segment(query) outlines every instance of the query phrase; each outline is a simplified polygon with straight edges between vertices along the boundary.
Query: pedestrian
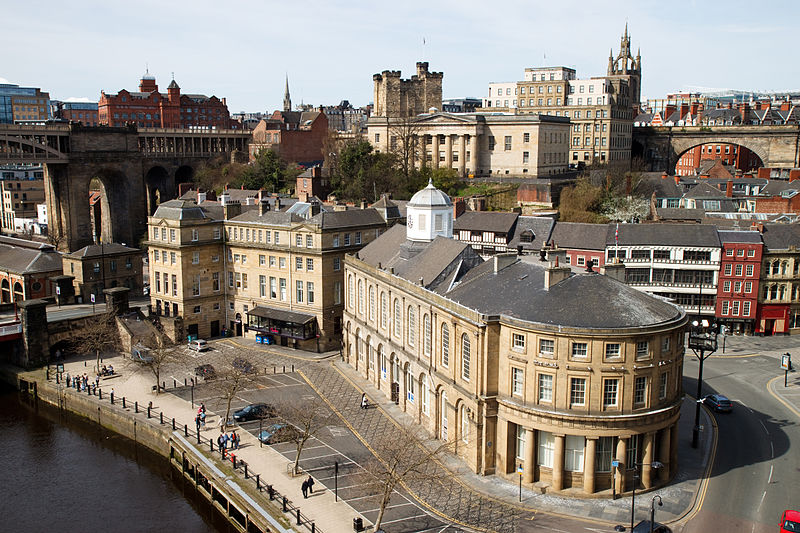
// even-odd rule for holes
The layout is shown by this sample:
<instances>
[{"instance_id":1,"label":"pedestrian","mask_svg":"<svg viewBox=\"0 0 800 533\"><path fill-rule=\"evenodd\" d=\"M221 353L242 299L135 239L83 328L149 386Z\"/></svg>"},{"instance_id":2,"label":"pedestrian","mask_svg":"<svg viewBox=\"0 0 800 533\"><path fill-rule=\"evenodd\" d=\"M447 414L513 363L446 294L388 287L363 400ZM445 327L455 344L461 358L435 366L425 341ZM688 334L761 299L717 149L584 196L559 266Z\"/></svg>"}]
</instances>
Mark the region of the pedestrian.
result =
<instances>
[{"instance_id":1,"label":"pedestrian","mask_svg":"<svg viewBox=\"0 0 800 533\"><path fill-rule=\"evenodd\" d=\"M301 486L302 493L304 498L308 499L308 489L309 489L307 480L304 480Z\"/></svg>"},{"instance_id":2,"label":"pedestrian","mask_svg":"<svg viewBox=\"0 0 800 533\"><path fill-rule=\"evenodd\" d=\"M204 428L206 424L206 416L205 412L201 412L198 416L201 424Z\"/></svg>"},{"instance_id":3,"label":"pedestrian","mask_svg":"<svg viewBox=\"0 0 800 533\"><path fill-rule=\"evenodd\" d=\"M198 414L195 419L196 426L197 430L197 434L199 435L201 426L201 422L200 417Z\"/></svg>"},{"instance_id":4,"label":"pedestrian","mask_svg":"<svg viewBox=\"0 0 800 533\"><path fill-rule=\"evenodd\" d=\"M218 424L220 431L224 433L225 423L225 421L223 417L220 417L219 423Z\"/></svg>"},{"instance_id":5,"label":"pedestrian","mask_svg":"<svg viewBox=\"0 0 800 533\"><path fill-rule=\"evenodd\" d=\"M362 394L361 405L361 409L367 409L368 405L368 401L365 393Z\"/></svg>"},{"instance_id":6,"label":"pedestrian","mask_svg":"<svg viewBox=\"0 0 800 533\"><path fill-rule=\"evenodd\" d=\"M66 384L67 388L69 388L71 383L71 380L69 372L66 372L65 379L66 377Z\"/></svg>"},{"instance_id":7,"label":"pedestrian","mask_svg":"<svg viewBox=\"0 0 800 533\"><path fill-rule=\"evenodd\" d=\"M236 431L232 431L231 434L231 445L232 449L234 449L238 450L238 435L234 432Z\"/></svg>"},{"instance_id":8,"label":"pedestrian","mask_svg":"<svg viewBox=\"0 0 800 533\"><path fill-rule=\"evenodd\" d=\"M113 404L114 400L114 391L113 386L110 390L110 395L111 401Z\"/></svg>"},{"instance_id":9,"label":"pedestrian","mask_svg":"<svg viewBox=\"0 0 800 533\"><path fill-rule=\"evenodd\" d=\"M314 481L312 477L310 476L309 476L306 482L307 484L309 493L313 494L313 487Z\"/></svg>"},{"instance_id":10,"label":"pedestrian","mask_svg":"<svg viewBox=\"0 0 800 533\"><path fill-rule=\"evenodd\" d=\"M98 374L95 379L95 387L99 386L100 376L99 374Z\"/></svg>"},{"instance_id":11,"label":"pedestrian","mask_svg":"<svg viewBox=\"0 0 800 533\"><path fill-rule=\"evenodd\" d=\"M205 403L201 403L200 408L200 412L204 413L205 415L206 411L206 408L204 404Z\"/></svg>"},{"instance_id":12,"label":"pedestrian","mask_svg":"<svg viewBox=\"0 0 800 533\"><path fill-rule=\"evenodd\" d=\"M217 440L220 451L224 453L224 434L222 433L221 432Z\"/></svg>"}]
</instances>

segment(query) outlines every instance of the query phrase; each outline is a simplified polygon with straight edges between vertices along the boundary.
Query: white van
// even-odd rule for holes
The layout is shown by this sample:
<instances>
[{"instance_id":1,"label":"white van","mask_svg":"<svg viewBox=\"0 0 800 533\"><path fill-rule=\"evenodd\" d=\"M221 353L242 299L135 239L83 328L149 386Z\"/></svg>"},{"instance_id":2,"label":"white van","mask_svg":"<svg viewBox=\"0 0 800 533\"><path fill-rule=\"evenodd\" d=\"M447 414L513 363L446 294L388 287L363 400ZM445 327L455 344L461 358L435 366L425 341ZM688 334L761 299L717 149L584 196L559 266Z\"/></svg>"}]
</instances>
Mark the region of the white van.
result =
<instances>
[{"instance_id":1,"label":"white van","mask_svg":"<svg viewBox=\"0 0 800 533\"><path fill-rule=\"evenodd\" d=\"M208 342L202 339L197 339L189 342L188 346L190 350L194 350L195 351L200 352L204 351L208 349Z\"/></svg>"}]
</instances>

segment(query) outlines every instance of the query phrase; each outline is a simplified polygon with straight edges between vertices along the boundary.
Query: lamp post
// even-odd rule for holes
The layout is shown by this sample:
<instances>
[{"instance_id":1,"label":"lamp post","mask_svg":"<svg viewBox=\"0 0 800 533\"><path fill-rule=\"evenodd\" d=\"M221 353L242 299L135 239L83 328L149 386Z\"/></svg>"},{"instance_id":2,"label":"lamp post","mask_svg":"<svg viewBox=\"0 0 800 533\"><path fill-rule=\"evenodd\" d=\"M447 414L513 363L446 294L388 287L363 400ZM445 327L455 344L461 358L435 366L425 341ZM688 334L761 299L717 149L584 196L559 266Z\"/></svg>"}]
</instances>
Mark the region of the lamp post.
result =
<instances>
[{"instance_id":1,"label":"lamp post","mask_svg":"<svg viewBox=\"0 0 800 533\"><path fill-rule=\"evenodd\" d=\"M703 366L704 360L715 352L718 347L716 329L716 324L709 325L708 319L698 319L698 320L693 321L689 336L688 346L693 352L699 363L699 369L697 383L696 408L692 439L692 447L697 449L699 438L699 428L700 407L702 400L702 384Z\"/></svg>"},{"instance_id":2,"label":"lamp post","mask_svg":"<svg viewBox=\"0 0 800 533\"><path fill-rule=\"evenodd\" d=\"M631 506L631 511L630 530L633 531L634 524L635 506L636 485L639 478L638 472L639 472L638 468L649 463L633 463L635 468L633 479L632 499ZM648 464L651 468L658 469L664 467L664 464L658 461L655 461Z\"/></svg>"},{"instance_id":3,"label":"lamp post","mask_svg":"<svg viewBox=\"0 0 800 533\"><path fill-rule=\"evenodd\" d=\"M655 504L656 499L658 499L658 505L661 506L663 505L662 499L660 495L654 495L651 501L650 520L650 533L653 533L654 529Z\"/></svg>"}]
</instances>

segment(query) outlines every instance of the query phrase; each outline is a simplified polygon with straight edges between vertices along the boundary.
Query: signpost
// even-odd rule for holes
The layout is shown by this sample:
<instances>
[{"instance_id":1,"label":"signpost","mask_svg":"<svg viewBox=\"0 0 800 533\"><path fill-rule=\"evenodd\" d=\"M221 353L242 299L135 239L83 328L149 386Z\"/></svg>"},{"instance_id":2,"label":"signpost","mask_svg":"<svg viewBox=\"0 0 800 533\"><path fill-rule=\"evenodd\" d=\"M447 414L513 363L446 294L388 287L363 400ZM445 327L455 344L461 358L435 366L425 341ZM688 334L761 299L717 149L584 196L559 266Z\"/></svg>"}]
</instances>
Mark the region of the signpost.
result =
<instances>
[{"instance_id":1,"label":"signpost","mask_svg":"<svg viewBox=\"0 0 800 533\"><path fill-rule=\"evenodd\" d=\"M523 469L523 465L519 464L517 468L517 472L519 476L519 500L521 503L522 499L522 485Z\"/></svg>"},{"instance_id":2,"label":"signpost","mask_svg":"<svg viewBox=\"0 0 800 533\"><path fill-rule=\"evenodd\" d=\"M781 356L781 368L784 369L785 373L784 387L788 387L788 371L792 369L791 360L791 354L787 352Z\"/></svg>"},{"instance_id":3,"label":"signpost","mask_svg":"<svg viewBox=\"0 0 800 533\"><path fill-rule=\"evenodd\" d=\"M61 299L60 298L61 291L60 286L57 285L55 288L56 295L60 297L57 298L58 307L60 308Z\"/></svg>"},{"instance_id":4,"label":"signpost","mask_svg":"<svg viewBox=\"0 0 800 533\"><path fill-rule=\"evenodd\" d=\"M91 302L93 307L93 315L95 312L95 294L91 294L90 297Z\"/></svg>"},{"instance_id":5,"label":"signpost","mask_svg":"<svg viewBox=\"0 0 800 533\"><path fill-rule=\"evenodd\" d=\"M616 499L616 485L615 480L618 473L618 469L620 464L619 460L614 459L611 463L612 468L615 468L614 472L615 474L612 478L612 501Z\"/></svg>"}]
</instances>

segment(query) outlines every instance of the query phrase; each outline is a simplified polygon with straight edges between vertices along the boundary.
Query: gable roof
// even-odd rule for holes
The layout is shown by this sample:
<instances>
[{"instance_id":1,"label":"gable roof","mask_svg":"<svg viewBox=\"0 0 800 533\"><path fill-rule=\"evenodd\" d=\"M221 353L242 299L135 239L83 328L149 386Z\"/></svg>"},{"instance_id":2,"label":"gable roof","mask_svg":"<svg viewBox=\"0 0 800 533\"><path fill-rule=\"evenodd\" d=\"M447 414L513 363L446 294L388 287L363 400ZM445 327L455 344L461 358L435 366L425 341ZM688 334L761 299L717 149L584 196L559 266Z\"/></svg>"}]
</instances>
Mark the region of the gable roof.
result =
<instances>
[{"instance_id":1,"label":"gable roof","mask_svg":"<svg viewBox=\"0 0 800 533\"><path fill-rule=\"evenodd\" d=\"M62 272L62 256L52 245L3 236L0 239L0 269L6 272L12 272L20 275L43 272Z\"/></svg>"},{"instance_id":2,"label":"gable roof","mask_svg":"<svg viewBox=\"0 0 800 533\"><path fill-rule=\"evenodd\" d=\"M476 211L467 211L453 221L453 231L467 230L474 231L484 231L509 234L513 229L519 215L518 213L503 212Z\"/></svg>"},{"instance_id":3,"label":"gable roof","mask_svg":"<svg viewBox=\"0 0 800 533\"><path fill-rule=\"evenodd\" d=\"M559 248L566 249L592 250L603 251L606 245L606 237L609 227L605 224L576 223L570 222L556 222L553 230L551 239Z\"/></svg>"}]
</instances>

